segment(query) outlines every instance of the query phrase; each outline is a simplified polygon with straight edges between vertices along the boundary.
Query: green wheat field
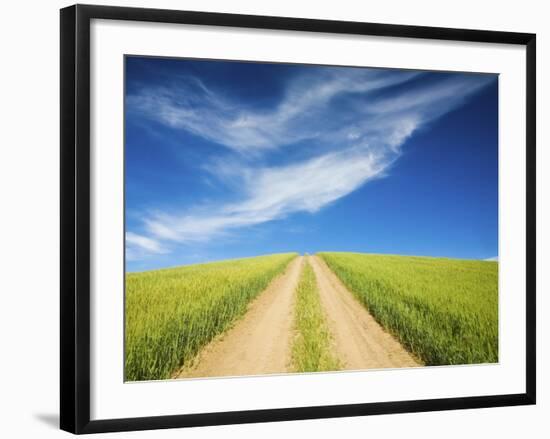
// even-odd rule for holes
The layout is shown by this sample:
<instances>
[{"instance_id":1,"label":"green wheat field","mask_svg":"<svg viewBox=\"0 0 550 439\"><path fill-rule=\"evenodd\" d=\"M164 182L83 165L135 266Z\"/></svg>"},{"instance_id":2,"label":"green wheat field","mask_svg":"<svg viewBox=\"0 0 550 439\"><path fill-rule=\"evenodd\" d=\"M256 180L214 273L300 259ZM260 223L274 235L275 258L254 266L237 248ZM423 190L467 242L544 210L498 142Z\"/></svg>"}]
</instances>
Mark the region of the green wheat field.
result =
<instances>
[{"instance_id":1,"label":"green wheat field","mask_svg":"<svg viewBox=\"0 0 550 439\"><path fill-rule=\"evenodd\" d=\"M126 279L125 320L125 378L129 381L162 379L169 378L173 371L192 359L200 348L226 329L246 311L248 303L264 290L272 279L281 272L297 254L280 254L258 257L127 274Z\"/></svg>"},{"instance_id":2,"label":"green wheat field","mask_svg":"<svg viewBox=\"0 0 550 439\"><path fill-rule=\"evenodd\" d=\"M319 253L329 267L367 308L379 323L395 335L412 352L424 361L426 365L441 365L491 363L498 362L498 262L435 258L343 253Z\"/></svg>"},{"instance_id":3,"label":"green wheat field","mask_svg":"<svg viewBox=\"0 0 550 439\"><path fill-rule=\"evenodd\" d=\"M406 349L427 365L448 365L490 363L498 362L498 262L351 253L322 252L318 254L356 298L386 330L395 336ZM294 252L127 274L125 304L125 377L127 381L168 379L181 367L191 363L201 348L233 326L245 313L248 306L298 255ZM295 336L292 348L292 370L298 372L313 372L339 369L338 359L331 354L331 338L320 302L315 276L311 267L305 258L297 285L293 315Z\"/></svg>"}]
</instances>

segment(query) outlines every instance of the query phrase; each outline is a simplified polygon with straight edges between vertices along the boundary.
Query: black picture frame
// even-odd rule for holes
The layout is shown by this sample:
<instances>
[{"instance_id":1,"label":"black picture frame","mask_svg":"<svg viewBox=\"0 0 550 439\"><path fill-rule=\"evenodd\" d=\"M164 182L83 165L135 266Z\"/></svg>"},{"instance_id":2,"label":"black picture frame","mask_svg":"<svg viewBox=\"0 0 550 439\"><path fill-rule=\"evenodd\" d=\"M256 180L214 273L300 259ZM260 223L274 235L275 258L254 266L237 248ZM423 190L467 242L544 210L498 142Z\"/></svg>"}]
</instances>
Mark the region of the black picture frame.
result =
<instances>
[{"instance_id":1,"label":"black picture frame","mask_svg":"<svg viewBox=\"0 0 550 439\"><path fill-rule=\"evenodd\" d=\"M352 22L167 10L103 6L75 5L60 10L60 68L61 194L60 349L60 428L76 434L152 429L341 417L536 404L536 323L535 319L536 283L536 168L536 34ZM92 19L120 20L282 30L428 39L522 45L526 47L526 161L527 165L526 252L526 392L516 394L341 405L143 417L137 418L90 420L90 129L90 23Z\"/></svg>"}]
</instances>

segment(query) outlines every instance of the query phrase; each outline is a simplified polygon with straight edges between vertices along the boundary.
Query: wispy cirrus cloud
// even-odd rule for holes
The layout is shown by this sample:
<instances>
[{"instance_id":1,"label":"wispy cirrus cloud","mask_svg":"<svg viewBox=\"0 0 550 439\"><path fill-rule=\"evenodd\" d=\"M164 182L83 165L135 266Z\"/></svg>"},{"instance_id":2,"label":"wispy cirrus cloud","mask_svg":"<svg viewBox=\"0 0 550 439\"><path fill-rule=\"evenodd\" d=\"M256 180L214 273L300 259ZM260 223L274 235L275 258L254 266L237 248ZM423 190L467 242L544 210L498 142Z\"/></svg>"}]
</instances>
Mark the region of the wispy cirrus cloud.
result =
<instances>
[{"instance_id":1,"label":"wispy cirrus cloud","mask_svg":"<svg viewBox=\"0 0 550 439\"><path fill-rule=\"evenodd\" d=\"M166 254L168 251L157 239L141 235L131 232L126 232L125 236L126 246L126 258L129 260L137 260L142 258L143 256L153 254Z\"/></svg>"},{"instance_id":2,"label":"wispy cirrus cloud","mask_svg":"<svg viewBox=\"0 0 550 439\"><path fill-rule=\"evenodd\" d=\"M386 72L375 70L351 69L347 70L327 68L317 75L306 75L295 80L289 85L280 103L272 109L247 108L245 105L230 101L227 97L208 88L200 79L188 76L179 79L176 85L143 89L139 93L129 96L127 100L128 107L173 128L187 131L243 154L256 154L278 148L305 139L322 138L324 133L329 132L336 121L326 118L330 110L330 101L341 95L352 94L362 94L378 90L408 81L419 74L414 72ZM325 118L326 125L319 124Z\"/></svg>"},{"instance_id":3,"label":"wispy cirrus cloud","mask_svg":"<svg viewBox=\"0 0 550 439\"><path fill-rule=\"evenodd\" d=\"M145 89L130 97L127 102L133 110L176 130L183 130L215 143L234 154L234 159L201 164L203 170L220 179L230 179L238 200L214 205L185 207L179 214L158 212L144 216L142 235L127 235L127 242L145 252L159 253L163 242L183 243L204 242L240 229L284 218L299 212L314 213L356 190L368 181L385 176L394 162L400 157L402 146L413 133L465 102L475 93L494 79L489 75L455 75L415 84L420 73L369 69L330 69L296 78L288 84L280 102L271 109L255 109L231 100L208 87L198 79L189 77L175 87ZM269 155L283 147L292 152L292 146L306 138L312 152L308 157L301 157L275 166L269 164Z\"/></svg>"},{"instance_id":4,"label":"wispy cirrus cloud","mask_svg":"<svg viewBox=\"0 0 550 439\"><path fill-rule=\"evenodd\" d=\"M377 153L365 151L360 148L322 155L303 162L276 167L238 169L242 174L242 187L244 192L242 201L227 204L214 208L208 206L202 208L203 212L199 212L177 216L157 213L146 219L145 223L147 232L158 239L183 242L206 241L232 230L284 218L292 213L301 212L313 213L353 191L367 181L381 176L392 160L391 156L382 157Z\"/></svg>"}]
</instances>

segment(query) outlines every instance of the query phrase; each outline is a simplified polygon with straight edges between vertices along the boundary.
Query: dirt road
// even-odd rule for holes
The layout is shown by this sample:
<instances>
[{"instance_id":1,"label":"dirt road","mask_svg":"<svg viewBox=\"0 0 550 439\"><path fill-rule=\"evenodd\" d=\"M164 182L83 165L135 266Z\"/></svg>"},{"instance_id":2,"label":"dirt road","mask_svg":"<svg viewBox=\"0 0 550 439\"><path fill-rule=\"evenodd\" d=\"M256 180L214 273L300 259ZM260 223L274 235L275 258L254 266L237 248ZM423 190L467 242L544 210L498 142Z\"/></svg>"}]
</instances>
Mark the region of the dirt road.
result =
<instances>
[{"instance_id":1,"label":"dirt road","mask_svg":"<svg viewBox=\"0 0 550 439\"><path fill-rule=\"evenodd\" d=\"M310 256L309 260L315 272L320 293L321 301L327 316L327 322L334 338L334 348L343 365L343 369L354 370L378 368L391 368L420 366L421 364L410 355L398 341L381 327L363 305L361 305L323 261L318 256Z\"/></svg>"},{"instance_id":2,"label":"dirt road","mask_svg":"<svg viewBox=\"0 0 550 439\"><path fill-rule=\"evenodd\" d=\"M287 372L290 363L295 292L301 271L303 261L303 257L298 257L290 263L283 274L278 277L251 303L245 316L231 329L208 345L201 351L194 367L180 371L176 378L255 375Z\"/></svg>"}]
</instances>

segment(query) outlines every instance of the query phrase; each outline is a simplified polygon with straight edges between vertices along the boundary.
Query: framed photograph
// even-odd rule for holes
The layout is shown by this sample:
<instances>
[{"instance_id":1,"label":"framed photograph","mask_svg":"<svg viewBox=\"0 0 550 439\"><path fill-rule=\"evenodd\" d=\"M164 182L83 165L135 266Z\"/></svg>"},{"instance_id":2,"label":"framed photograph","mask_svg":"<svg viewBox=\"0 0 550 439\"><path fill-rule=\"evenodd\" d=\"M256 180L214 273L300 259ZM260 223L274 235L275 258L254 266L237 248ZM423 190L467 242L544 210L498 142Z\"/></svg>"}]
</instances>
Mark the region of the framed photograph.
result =
<instances>
[{"instance_id":1,"label":"framed photograph","mask_svg":"<svg viewBox=\"0 0 550 439\"><path fill-rule=\"evenodd\" d=\"M165 10L76 5L61 10L61 428L74 433L87 433L535 404L535 34Z\"/></svg>"}]
</instances>

